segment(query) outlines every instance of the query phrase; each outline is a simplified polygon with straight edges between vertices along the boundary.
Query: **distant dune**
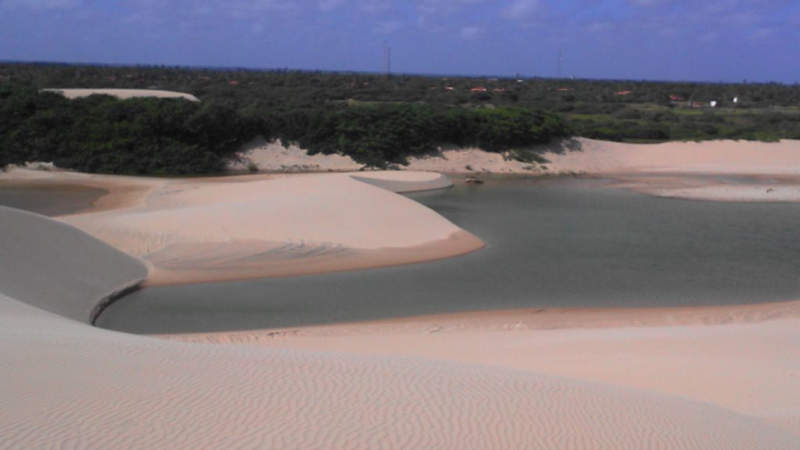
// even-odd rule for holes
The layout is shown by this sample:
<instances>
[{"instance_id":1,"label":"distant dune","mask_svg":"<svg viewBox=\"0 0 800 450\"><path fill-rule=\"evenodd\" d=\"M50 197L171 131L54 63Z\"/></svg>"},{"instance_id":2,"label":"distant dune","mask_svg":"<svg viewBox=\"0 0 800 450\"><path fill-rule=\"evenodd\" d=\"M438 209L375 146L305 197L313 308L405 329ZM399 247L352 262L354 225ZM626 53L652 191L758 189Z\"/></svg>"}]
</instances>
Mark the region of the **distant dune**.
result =
<instances>
[{"instance_id":1,"label":"distant dune","mask_svg":"<svg viewBox=\"0 0 800 450\"><path fill-rule=\"evenodd\" d=\"M96 94L103 95L108 95L123 99L142 97L173 98L183 98L190 101L199 102L200 100L193 95L185 93L161 90L141 89L67 89L54 88L50 89L42 89L46 91L59 93L70 99L85 97Z\"/></svg>"},{"instance_id":2,"label":"distant dune","mask_svg":"<svg viewBox=\"0 0 800 450\"><path fill-rule=\"evenodd\" d=\"M658 144L631 144L576 138L538 149L546 162L526 162L515 160L510 153L495 153L476 148L460 148L442 149L439 154L422 157L409 157L407 166L397 166L401 170L430 171L479 177L486 174L558 175L562 174L600 176L615 179L618 186L658 196L725 201L800 201L800 140L783 140L779 142L738 141L669 142ZM269 172L311 172L356 170L360 165L348 157L337 155L308 155L305 150L293 145L286 148L277 143L267 143L261 140L244 147L240 161L231 164L232 170L244 170L248 165Z\"/></svg>"}]
</instances>

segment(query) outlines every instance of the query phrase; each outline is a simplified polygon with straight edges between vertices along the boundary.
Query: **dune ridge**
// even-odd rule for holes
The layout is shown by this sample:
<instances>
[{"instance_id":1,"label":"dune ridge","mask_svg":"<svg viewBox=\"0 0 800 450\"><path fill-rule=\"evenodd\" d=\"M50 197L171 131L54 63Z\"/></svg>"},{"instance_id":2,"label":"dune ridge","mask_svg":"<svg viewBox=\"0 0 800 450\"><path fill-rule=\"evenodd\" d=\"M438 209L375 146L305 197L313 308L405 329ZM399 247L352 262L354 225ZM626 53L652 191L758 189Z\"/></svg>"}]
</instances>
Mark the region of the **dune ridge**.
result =
<instances>
[{"instance_id":1,"label":"dune ridge","mask_svg":"<svg viewBox=\"0 0 800 450\"><path fill-rule=\"evenodd\" d=\"M617 181L616 186L656 196L701 200L736 201L800 202L800 140L782 140L778 142L734 141L727 140L696 142L670 142L659 144L632 144L601 141L580 138L576 140L581 151L543 154L552 173L574 173L603 176Z\"/></svg>"},{"instance_id":2,"label":"dune ridge","mask_svg":"<svg viewBox=\"0 0 800 450\"><path fill-rule=\"evenodd\" d=\"M8 182L78 184L106 189L110 194L100 198L94 210L58 217L61 221L74 226L145 262L150 272L146 283L151 285L217 281L310 274L421 262L460 255L480 248L484 245L478 238L461 229L430 209L397 193L446 188L453 184L448 177L437 173L415 172L359 172L354 174L270 175L182 179L165 179L77 174L66 172L38 172L16 168L1 177Z\"/></svg>"},{"instance_id":3,"label":"dune ridge","mask_svg":"<svg viewBox=\"0 0 800 450\"><path fill-rule=\"evenodd\" d=\"M578 175L600 176L617 180L615 186L634 190L656 196L719 201L766 201L777 202L800 201L800 140L782 140L778 142L742 141L725 140L696 142L670 142L655 144L636 144L602 141L585 138L573 138L536 149L547 162L535 163L514 160L510 154L488 152L478 148L444 148L435 155L408 158L409 164L398 169L413 171L427 171L476 176L483 174L564 175ZM360 165L348 157L337 155L308 155L307 151L294 145L285 148L278 142L266 143L263 139L243 148L241 161L230 165L233 170L244 170L249 162L261 170L284 172L306 171L311 172L356 170Z\"/></svg>"},{"instance_id":4,"label":"dune ridge","mask_svg":"<svg viewBox=\"0 0 800 450\"><path fill-rule=\"evenodd\" d=\"M0 248L0 259L2 266L0 273L0 291L43 309L78 321L89 322L93 321L104 304L123 292L135 287L146 278L147 272L143 263L103 243L68 225L48 220L35 214L11 208L0 206L0 234L2 241Z\"/></svg>"}]
</instances>

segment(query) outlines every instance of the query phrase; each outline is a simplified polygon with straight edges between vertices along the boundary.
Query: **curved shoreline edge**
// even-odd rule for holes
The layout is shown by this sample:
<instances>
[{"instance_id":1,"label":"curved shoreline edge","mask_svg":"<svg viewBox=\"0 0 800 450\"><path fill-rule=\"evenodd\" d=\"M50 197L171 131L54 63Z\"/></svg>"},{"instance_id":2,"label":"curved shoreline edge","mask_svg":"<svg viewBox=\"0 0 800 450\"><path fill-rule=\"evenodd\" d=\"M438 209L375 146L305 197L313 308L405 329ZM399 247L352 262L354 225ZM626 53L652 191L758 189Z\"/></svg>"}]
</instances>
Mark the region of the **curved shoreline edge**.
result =
<instances>
[{"instance_id":1,"label":"curved shoreline edge","mask_svg":"<svg viewBox=\"0 0 800 450\"><path fill-rule=\"evenodd\" d=\"M112 247L89 236L74 227L28 212L0 206L0 234L2 241L0 248L0 259L3 263L3 269L0 273L0 292L50 312L85 323L91 323L105 304L122 293L135 289L147 277L147 270L142 262Z\"/></svg>"},{"instance_id":2,"label":"curved shoreline edge","mask_svg":"<svg viewBox=\"0 0 800 450\"><path fill-rule=\"evenodd\" d=\"M267 175L189 179L131 179L99 176L82 179L54 174L48 179L64 183L68 179L105 187L118 201L99 199L99 210L61 216L59 220L77 227L146 263L149 273L146 285L182 284L315 274L431 261L465 254L483 247L482 241L421 204L397 193L444 189L453 185L450 179L438 173L393 171L351 174ZM128 197L118 195L117 191L129 191Z\"/></svg>"},{"instance_id":3,"label":"curved shoreline edge","mask_svg":"<svg viewBox=\"0 0 800 450\"><path fill-rule=\"evenodd\" d=\"M17 234L0 233L4 254L24 262L30 251L46 265L28 265L15 276L5 276L0 283L0 352L4 358L0 368L0 397L4 406L0 416L3 444L12 447L72 446L94 448L123 445L140 448L257 447L373 447L377 444L398 448L570 448L586 445L596 448L640 449L642 441L655 448L702 449L796 449L797 436L761 420L709 404L629 388L505 368L423 359L239 346L189 344L102 330L32 306L52 306L67 298L93 299L92 293L117 284L104 281L88 290L85 282L101 274L116 275L108 260L95 264L92 257L113 252L113 263L132 264L123 278L132 283L143 269L129 258L76 229L35 214L0 207L0 223Z\"/></svg>"},{"instance_id":4,"label":"curved shoreline edge","mask_svg":"<svg viewBox=\"0 0 800 450\"><path fill-rule=\"evenodd\" d=\"M746 449L798 449L797 388L793 354L798 354L797 321L775 320L761 323L633 329L614 327L602 331L565 329L539 334L521 334L514 319L500 319L500 329L486 334L469 327L454 333L425 329L420 336L363 335L349 348L335 336L323 335L320 342L294 341L283 347L189 344L102 330L65 318L64 307L84 323L98 300L143 274L141 264L76 229L41 216L0 208L1 261L14 261L13 271L0 273L0 365L1 433L8 447L72 446L98 448L122 445L144 448L251 447L347 447L508 448L641 448L643 441L653 448ZM666 384L720 392L722 397L737 392L738 409L688 390L660 390L614 376L614 369ZM189 210L203 203L202 179L174 187ZM360 184L333 180L340 187L374 194L377 202L399 196ZM168 199L153 200L135 202L134 208L168 208ZM114 265L120 255L133 265L122 274ZM146 189L147 198L169 184L161 180ZM34 300L57 311L53 314L34 307ZM395 199L401 209L416 202ZM393 350L413 348L419 356ZM633 372L620 359L638 365ZM224 185L205 182L228 193ZM736 368L748 368L742 379ZM574 363L589 372L575 372ZM414 233L403 238L413 242Z\"/></svg>"}]
</instances>

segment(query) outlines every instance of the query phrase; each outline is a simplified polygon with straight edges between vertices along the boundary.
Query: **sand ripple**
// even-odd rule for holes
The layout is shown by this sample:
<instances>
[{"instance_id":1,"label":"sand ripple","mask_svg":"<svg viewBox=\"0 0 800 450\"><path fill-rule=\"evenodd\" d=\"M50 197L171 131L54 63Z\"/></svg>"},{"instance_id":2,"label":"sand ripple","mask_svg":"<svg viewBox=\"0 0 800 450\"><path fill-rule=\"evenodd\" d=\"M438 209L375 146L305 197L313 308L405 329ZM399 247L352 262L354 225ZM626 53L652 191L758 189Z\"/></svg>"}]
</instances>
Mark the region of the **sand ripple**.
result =
<instances>
[{"instance_id":1,"label":"sand ripple","mask_svg":"<svg viewBox=\"0 0 800 450\"><path fill-rule=\"evenodd\" d=\"M770 449L798 448L797 438L757 420L701 403L565 379L508 370L414 359L366 357L237 346L188 344L109 332L68 321L1 297L0 348L2 355L0 395L4 405L0 414L0 447L131 448L626 448Z\"/></svg>"}]
</instances>

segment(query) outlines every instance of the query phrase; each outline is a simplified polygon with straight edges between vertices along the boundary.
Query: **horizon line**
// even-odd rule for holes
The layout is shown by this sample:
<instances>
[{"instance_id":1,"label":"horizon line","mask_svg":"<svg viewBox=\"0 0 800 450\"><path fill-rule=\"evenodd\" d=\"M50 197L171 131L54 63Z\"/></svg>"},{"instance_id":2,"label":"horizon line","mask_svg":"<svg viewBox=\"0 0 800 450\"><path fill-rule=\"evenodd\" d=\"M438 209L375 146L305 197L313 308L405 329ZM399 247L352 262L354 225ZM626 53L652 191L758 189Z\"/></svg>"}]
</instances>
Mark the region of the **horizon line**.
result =
<instances>
[{"instance_id":1,"label":"horizon line","mask_svg":"<svg viewBox=\"0 0 800 450\"><path fill-rule=\"evenodd\" d=\"M798 82L790 83L778 81L750 81L746 79L740 82L679 79L633 79L611 78L571 77L559 77L539 75L527 75L519 73L512 75L490 74L459 74L445 73L399 72L388 73L384 71L315 69L304 69L284 67L256 67L234 66L195 65L145 63L123 63L79 62L36 60L12 60L0 59L0 64L17 65L46 65L69 66L104 67L135 68L171 68L187 70L207 70L216 71L279 72L314 73L344 75L352 74L359 75L396 76L426 77L431 78L443 77L464 78L492 78L510 80L516 79L531 80L562 81L590 81L613 82L654 83L681 83L727 85L780 85L789 87L798 86Z\"/></svg>"}]
</instances>

